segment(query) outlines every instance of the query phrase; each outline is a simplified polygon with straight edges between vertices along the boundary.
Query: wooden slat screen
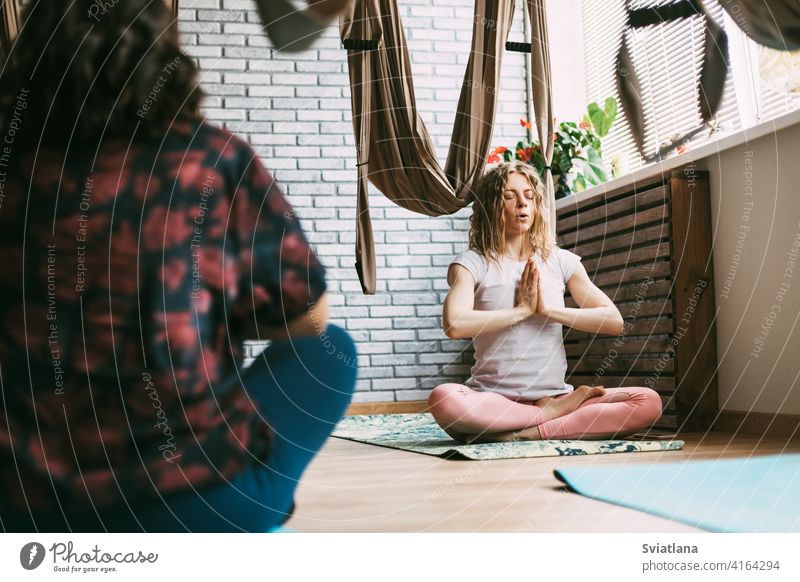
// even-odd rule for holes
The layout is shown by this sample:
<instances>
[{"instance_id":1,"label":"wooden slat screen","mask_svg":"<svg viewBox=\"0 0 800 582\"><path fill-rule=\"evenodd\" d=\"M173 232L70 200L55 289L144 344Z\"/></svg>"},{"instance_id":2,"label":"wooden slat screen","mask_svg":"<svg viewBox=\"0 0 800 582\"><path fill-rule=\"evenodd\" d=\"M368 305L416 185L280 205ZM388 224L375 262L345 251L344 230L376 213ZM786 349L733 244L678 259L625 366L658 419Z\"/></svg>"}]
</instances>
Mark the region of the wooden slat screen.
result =
<instances>
[{"instance_id":1,"label":"wooden slat screen","mask_svg":"<svg viewBox=\"0 0 800 582\"><path fill-rule=\"evenodd\" d=\"M685 190L686 175L676 172L635 185L607 192L603 195L564 206L558 210L558 245L579 255L592 280L615 302L626 321L625 331L618 337L582 332L564 327L564 339L568 362L567 381L573 384L601 384L607 387L630 386L649 386L661 395L665 413L655 427L670 430L695 430L709 424L716 407L716 389L715 364L710 370L687 364L688 353L697 349L695 338L710 335L700 328L675 344L676 333L675 318L676 306L685 304L686 285L676 285L676 268L695 277L700 272L710 275L710 264L697 266L692 260L675 261L675 250L684 248L687 240L674 241L673 221L678 213L683 221L687 206L708 203L707 176L693 177L691 197ZM677 229L683 238L690 236L692 245L711 245L701 235L696 238L691 229ZM706 386L682 384L689 373L693 381L705 379ZM694 327L709 324L705 317L696 317ZM713 353L712 361L716 363L716 352L705 346L705 354ZM575 301L567 295L566 306L577 307ZM710 301L713 314L713 292L704 294ZM674 199L675 190L681 190L681 200ZM702 230L703 224L692 224ZM702 308L707 310L707 298Z\"/></svg>"}]
</instances>

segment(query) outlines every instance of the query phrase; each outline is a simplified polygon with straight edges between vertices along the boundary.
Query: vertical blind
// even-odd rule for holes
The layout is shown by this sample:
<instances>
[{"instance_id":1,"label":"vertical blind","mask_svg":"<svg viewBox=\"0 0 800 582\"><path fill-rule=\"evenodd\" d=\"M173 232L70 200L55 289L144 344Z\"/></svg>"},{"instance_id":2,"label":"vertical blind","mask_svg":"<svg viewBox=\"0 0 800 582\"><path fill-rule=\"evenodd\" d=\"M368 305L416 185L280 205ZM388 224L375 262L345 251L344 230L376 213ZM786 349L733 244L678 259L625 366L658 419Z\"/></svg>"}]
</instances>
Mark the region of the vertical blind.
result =
<instances>
[{"instance_id":1,"label":"vertical blind","mask_svg":"<svg viewBox=\"0 0 800 582\"><path fill-rule=\"evenodd\" d=\"M703 97L699 88L704 46L704 17L698 16L637 29L626 29L626 4L624 0L582 0L587 100L600 102L609 96L619 97L615 77L616 57L625 33L628 39L632 59L641 84L645 132L645 155L653 155L666 142L685 134L701 125L700 101ZM628 171L633 171L643 164L626 119L620 115L603 143L604 159L608 162L615 153L625 158ZM728 72L721 104L716 119L720 131L728 132L742 129L731 73ZM722 9L717 0L703 2L711 17L722 24ZM686 143L690 148L710 138L710 130L702 130ZM631 9L663 5L669 2L641 1L628 3Z\"/></svg>"}]
</instances>

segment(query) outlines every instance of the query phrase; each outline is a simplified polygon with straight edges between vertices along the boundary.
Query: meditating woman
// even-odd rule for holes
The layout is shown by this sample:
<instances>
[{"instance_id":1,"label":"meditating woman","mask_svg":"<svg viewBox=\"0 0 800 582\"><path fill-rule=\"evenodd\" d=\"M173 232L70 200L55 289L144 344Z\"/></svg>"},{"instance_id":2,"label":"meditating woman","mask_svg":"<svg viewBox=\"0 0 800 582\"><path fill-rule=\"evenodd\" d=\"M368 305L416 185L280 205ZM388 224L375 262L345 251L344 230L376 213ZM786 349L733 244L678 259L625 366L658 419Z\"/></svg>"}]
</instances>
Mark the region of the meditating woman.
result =
<instances>
[{"instance_id":1,"label":"meditating woman","mask_svg":"<svg viewBox=\"0 0 800 582\"><path fill-rule=\"evenodd\" d=\"M483 178L476 191L467 250L457 256L447 271L450 288L444 303L443 328L449 338L474 338L475 363L465 384L446 383L434 388L429 397L429 408L438 424L452 437L462 442L481 442L550 439L603 439L627 435L650 426L662 414L659 394L649 388L605 388L601 386L573 386L565 383L566 359L562 334L562 325L594 333L621 334L624 320L611 300L592 283L578 255L556 246L548 232L543 206L543 187L537 172L528 164L513 162L493 168ZM566 286L580 308L566 308L563 301Z\"/></svg>"},{"instance_id":2,"label":"meditating woman","mask_svg":"<svg viewBox=\"0 0 800 582\"><path fill-rule=\"evenodd\" d=\"M240 138L203 120L195 61L180 49L178 33L165 2L148 0L121 1L94 21L92 0L68 3L27 2L22 30L0 77L0 205L0 397L0 530L66 532L269 531L289 518L298 481L350 403L356 380L356 346L346 330L329 324L325 269L313 252L290 205L251 147ZM243 339L273 340L249 368L244 368Z\"/></svg>"}]
</instances>

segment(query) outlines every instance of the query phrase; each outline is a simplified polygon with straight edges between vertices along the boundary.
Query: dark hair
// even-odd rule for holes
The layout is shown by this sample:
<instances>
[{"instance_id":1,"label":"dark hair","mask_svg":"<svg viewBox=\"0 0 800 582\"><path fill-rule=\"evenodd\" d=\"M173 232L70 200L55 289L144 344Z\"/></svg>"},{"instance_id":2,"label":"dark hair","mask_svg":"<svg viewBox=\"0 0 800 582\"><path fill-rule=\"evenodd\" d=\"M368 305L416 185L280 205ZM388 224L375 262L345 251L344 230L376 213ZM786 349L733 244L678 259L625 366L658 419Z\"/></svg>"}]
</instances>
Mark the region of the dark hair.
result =
<instances>
[{"instance_id":1,"label":"dark hair","mask_svg":"<svg viewBox=\"0 0 800 582\"><path fill-rule=\"evenodd\" d=\"M5 134L11 126L18 139L27 143L66 146L70 141L97 140L114 137L137 138L159 138L175 123L200 120L199 107L203 94L196 82L197 69L192 59L181 50L176 22L164 0L117 0L104 2L96 0L31 0L23 11L21 29L0 76L0 130Z\"/></svg>"}]
</instances>

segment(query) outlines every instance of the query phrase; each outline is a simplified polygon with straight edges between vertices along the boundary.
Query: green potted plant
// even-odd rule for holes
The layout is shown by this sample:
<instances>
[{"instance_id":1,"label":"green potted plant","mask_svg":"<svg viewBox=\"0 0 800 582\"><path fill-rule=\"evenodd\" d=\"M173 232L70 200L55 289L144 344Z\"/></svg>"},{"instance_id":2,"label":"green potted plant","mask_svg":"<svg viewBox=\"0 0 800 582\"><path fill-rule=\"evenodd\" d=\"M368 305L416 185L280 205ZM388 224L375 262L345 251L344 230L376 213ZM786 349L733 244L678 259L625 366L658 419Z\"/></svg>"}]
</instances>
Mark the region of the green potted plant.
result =
<instances>
[{"instance_id":1,"label":"green potted plant","mask_svg":"<svg viewBox=\"0 0 800 582\"><path fill-rule=\"evenodd\" d=\"M588 187L605 182L607 177L602 157L602 148L601 139L607 135L617 115L617 106L614 97L608 97L602 108L594 101L587 106L587 113L579 123L571 122L560 122L554 136L554 146L551 167L556 189L555 195L557 199L566 196L572 192L580 192ZM539 141L519 141L513 150L504 146L498 146L491 151L487 160L490 164L514 159L529 163L535 167L542 177L544 174L545 164ZM531 123L521 118L520 123L523 127L530 128Z\"/></svg>"}]
</instances>

